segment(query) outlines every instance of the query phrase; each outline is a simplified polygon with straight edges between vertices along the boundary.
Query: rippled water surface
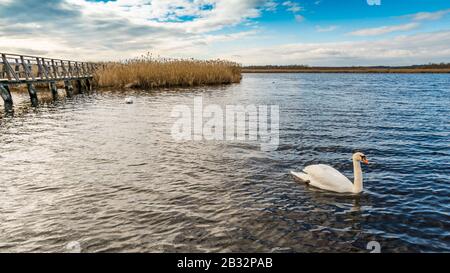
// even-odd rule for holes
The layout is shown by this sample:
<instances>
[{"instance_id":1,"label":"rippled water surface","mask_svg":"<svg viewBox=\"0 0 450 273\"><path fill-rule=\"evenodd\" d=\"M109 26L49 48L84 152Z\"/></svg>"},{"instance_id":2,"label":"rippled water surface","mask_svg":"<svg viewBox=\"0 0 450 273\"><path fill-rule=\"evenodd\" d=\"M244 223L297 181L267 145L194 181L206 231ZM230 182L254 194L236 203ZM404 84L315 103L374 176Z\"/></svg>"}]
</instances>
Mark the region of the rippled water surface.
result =
<instances>
[{"instance_id":1,"label":"rippled water surface","mask_svg":"<svg viewBox=\"0 0 450 273\"><path fill-rule=\"evenodd\" d=\"M449 75L247 74L239 85L181 90L106 92L78 96L53 103L42 99L46 94L40 93L42 104L37 110L30 109L27 94L13 93L16 106L14 117L4 116L0 119L0 251L65 251L68 242L77 241L85 252L210 252L214 251L301 252L366 252L367 242L378 241L385 252L450 251L450 79ZM204 104L275 104L280 106L280 145L276 151L261 151L260 146L244 142L194 141L181 143L172 139L171 130L174 120L170 114L174 106L182 104L192 106L194 96L203 96ZM364 167L365 193L360 196L347 196L315 190L293 180L289 173L309 164L322 163L332 165L352 178L351 154L354 149L363 150L371 161L369 167ZM136 97L133 105L123 104L126 96Z\"/></svg>"}]
</instances>

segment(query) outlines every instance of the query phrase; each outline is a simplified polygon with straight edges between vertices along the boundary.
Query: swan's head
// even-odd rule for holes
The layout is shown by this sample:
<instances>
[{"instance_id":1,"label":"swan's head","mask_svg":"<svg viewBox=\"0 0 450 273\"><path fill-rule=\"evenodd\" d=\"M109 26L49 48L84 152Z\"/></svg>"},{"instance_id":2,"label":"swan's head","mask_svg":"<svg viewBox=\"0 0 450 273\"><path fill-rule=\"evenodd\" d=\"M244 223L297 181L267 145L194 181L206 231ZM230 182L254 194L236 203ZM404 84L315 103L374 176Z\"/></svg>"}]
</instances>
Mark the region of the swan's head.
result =
<instances>
[{"instance_id":1,"label":"swan's head","mask_svg":"<svg viewBox=\"0 0 450 273\"><path fill-rule=\"evenodd\" d=\"M358 152L353 155L353 160L364 163L365 164L369 164L369 162L366 156L363 153L359 152Z\"/></svg>"}]
</instances>

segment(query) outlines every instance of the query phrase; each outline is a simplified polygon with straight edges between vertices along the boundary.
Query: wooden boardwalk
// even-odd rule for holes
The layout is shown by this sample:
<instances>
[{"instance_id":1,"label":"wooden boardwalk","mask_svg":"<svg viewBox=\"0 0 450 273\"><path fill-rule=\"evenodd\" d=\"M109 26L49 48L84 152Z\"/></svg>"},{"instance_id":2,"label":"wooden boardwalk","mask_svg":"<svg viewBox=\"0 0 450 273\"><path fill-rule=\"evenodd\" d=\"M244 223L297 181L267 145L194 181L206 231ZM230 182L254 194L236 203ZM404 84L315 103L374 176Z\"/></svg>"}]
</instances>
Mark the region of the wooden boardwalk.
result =
<instances>
[{"instance_id":1,"label":"wooden boardwalk","mask_svg":"<svg viewBox=\"0 0 450 273\"><path fill-rule=\"evenodd\" d=\"M76 88L79 93L92 90L91 84L94 73L98 66L97 64L91 63L32 56L13 54L0 53L1 57L0 62L0 95L4 102L5 109L10 112L13 108L13 102L9 86L14 85L26 85L30 96L31 103L34 107L38 105L38 99L34 84L48 84L55 100L58 96L56 82L64 82L66 93L68 97L73 96L74 89L72 83L75 83Z\"/></svg>"}]
</instances>

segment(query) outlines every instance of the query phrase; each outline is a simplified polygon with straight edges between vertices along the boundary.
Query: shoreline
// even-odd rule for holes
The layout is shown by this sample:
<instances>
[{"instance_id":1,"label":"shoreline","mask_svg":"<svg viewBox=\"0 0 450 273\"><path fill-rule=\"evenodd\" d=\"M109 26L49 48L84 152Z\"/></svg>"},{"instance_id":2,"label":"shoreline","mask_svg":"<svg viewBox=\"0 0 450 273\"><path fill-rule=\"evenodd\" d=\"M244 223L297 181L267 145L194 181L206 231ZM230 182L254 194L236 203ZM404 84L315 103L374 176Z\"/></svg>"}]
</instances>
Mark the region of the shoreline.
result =
<instances>
[{"instance_id":1,"label":"shoreline","mask_svg":"<svg viewBox=\"0 0 450 273\"><path fill-rule=\"evenodd\" d=\"M374 68L370 69L363 69L341 68L335 68L325 69L321 68L299 69L249 69L243 68L242 73L254 74L259 73L336 73L371 74L376 73L383 74L446 74L450 73L450 69L389 69L378 69Z\"/></svg>"}]
</instances>

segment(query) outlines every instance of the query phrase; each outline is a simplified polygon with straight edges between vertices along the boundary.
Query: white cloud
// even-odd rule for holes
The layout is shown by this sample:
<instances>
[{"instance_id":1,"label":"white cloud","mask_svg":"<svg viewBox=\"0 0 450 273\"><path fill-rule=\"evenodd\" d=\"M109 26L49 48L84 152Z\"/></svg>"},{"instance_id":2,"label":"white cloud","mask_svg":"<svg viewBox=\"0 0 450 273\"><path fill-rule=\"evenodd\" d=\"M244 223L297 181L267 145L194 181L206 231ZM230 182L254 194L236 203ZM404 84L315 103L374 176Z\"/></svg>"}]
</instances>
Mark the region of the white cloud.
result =
<instances>
[{"instance_id":1,"label":"white cloud","mask_svg":"<svg viewBox=\"0 0 450 273\"><path fill-rule=\"evenodd\" d=\"M446 14L450 13L450 9L441 10L434 12L421 12L401 17L406 18L412 19L412 22L404 24L399 25L387 26L383 26L379 27L362 29L348 33L355 36L373 36L385 34L400 31L406 31L414 29L420 26L419 21L429 21L438 20L445 16Z\"/></svg>"},{"instance_id":2,"label":"white cloud","mask_svg":"<svg viewBox=\"0 0 450 273\"><path fill-rule=\"evenodd\" d=\"M227 58L249 65L280 64L302 64L332 66L359 65L407 65L434 62L450 62L450 29L448 31L425 33L408 36L398 36L394 38L375 41L353 41L326 43L305 43L287 44L269 47L263 47L241 50L230 52Z\"/></svg>"},{"instance_id":3,"label":"white cloud","mask_svg":"<svg viewBox=\"0 0 450 273\"><path fill-rule=\"evenodd\" d=\"M450 9L446 9L448 10L442 10L434 12L420 12L409 16L413 18L413 20L419 21L426 20L438 20L440 19L447 14L450 13Z\"/></svg>"},{"instance_id":4,"label":"white cloud","mask_svg":"<svg viewBox=\"0 0 450 273\"><path fill-rule=\"evenodd\" d=\"M321 32L331 32L337 29L339 27L336 25L330 25L332 26L328 26L324 27L322 26L317 26L315 27L316 31Z\"/></svg>"},{"instance_id":5,"label":"white cloud","mask_svg":"<svg viewBox=\"0 0 450 273\"><path fill-rule=\"evenodd\" d=\"M298 3L291 1L286 1L281 4L286 7L287 7L287 11L289 11L295 13L302 11L303 9Z\"/></svg>"},{"instance_id":6,"label":"white cloud","mask_svg":"<svg viewBox=\"0 0 450 273\"><path fill-rule=\"evenodd\" d=\"M103 2L97 2L81 0L48 0L44 1L26 0L18 0L7 2L0 0L0 47L5 51L31 54L48 55L54 57L97 60L124 59L132 57L148 52L168 56L187 56L208 58L214 52L209 48L219 42L241 39L255 34L251 19L259 17L262 10L271 9L264 0L151 0L123 0ZM239 24L247 25L246 30L234 31L227 35L212 33L215 31ZM38 27L46 31L35 31Z\"/></svg>"},{"instance_id":7,"label":"white cloud","mask_svg":"<svg viewBox=\"0 0 450 273\"><path fill-rule=\"evenodd\" d=\"M296 22L302 22L306 19L305 18L303 15L297 14L301 11L303 11L303 9L297 2L289 1L283 1L281 5L287 8L286 9L286 10L293 13L294 14L294 18Z\"/></svg>"},{"instance_id":8,"label":"white cloud","mask_svg":"<svg viewBox=\"0 0 450 273\"><path fill-rule=\"evenodd\" d=\"M294 16L296 21L299 22L303 22L305 20L304 16L298 14Z\"/></svg>"},{"instance_id":9,"label":"white cloud","mask_svg":"<svg viewBox=\"0 0 450 273\"><path fill-rule=\"evenodd\" d=\"M67 0L68 3L79 5L84 15L92 17L97 16L103 17L106 15L113 17L126 18L131 22L137 24L151 26L161 26L195 32L201 32L217 30L227 26L235 25L246 21L246 20L259 17L262 9L273 8L273 4L268 6L268 2L261 0L249 0L245 1L239 0L154 0L150 1L146 0L122 0L103 2L94 2L82 0Z\"/></svg>"},{"instance_id":10,"label":"white cloud","mask_svg":"<svg viewBox=\"0 0 450 273\"><path fill-rule=\"evenodd\" d=\"M274 12L276 11L278 7L278 3L274 0L270 1L268 1L268 2L264 4L264 7L266 11L270 11Z\"/></svg>"},{"instance_id":11,"label":"white cloud","mask_svg":"<svg viewBox=\"0 0 450 273\"><path fill-rule=\"evenodd\" d=\"M354 31L349 33L350 35L359 36L373 36L385 34L400 31L405 31L414 29L418 27L420 23L408 23L406 24L389 26L385 26L373 28L359 29L361 30Z\"/></svg>"}]
</instances>

